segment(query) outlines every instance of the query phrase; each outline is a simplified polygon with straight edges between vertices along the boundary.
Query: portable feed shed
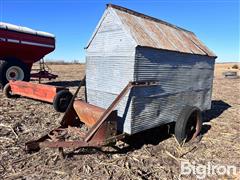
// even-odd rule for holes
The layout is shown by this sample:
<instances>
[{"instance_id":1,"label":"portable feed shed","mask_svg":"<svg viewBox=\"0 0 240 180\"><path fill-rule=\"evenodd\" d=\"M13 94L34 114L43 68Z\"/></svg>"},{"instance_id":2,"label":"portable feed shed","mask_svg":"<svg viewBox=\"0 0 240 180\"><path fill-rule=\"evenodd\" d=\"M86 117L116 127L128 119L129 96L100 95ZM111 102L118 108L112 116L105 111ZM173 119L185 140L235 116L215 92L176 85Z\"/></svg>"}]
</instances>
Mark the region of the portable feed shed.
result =
<instances>
[{"instance_id":1,"label":"portable feed shed","mask_svg":"<svg viewBox=\"0 0 240 180\"><path fill-rule=\"evenodd\" d=\"M201 112L210 108L211 104L211 96L215 55L200 42L193 33L162 21L115 5L108 5L106 10L90 41L87 46L87 61L86 76L82 79L80 84L73 96L63 117L59 128L54 129L37 140L27 142L25 148L27 152L37 151L44 147L53 148L58 148L64 156L63 148L83 148L100 147L114 144L118 141L129 135L164 124L176 121L175 128L175 136L179 143L184 143L195 138L200 132L202 123ZM85 94L88 102L79 99L77 95L86 81L86 90Z\"/></svg>"},{"instance_id":2,"label":"portable feed shed","mask_svg":"<svg viewBox=\"0 0 240 180\"><path fill-rule=\"evenodd\" d=\"M164 124L171 122L176 121L185 106L193 106L197 107L202 111L209 109L211 105L211 97L214 66L216 56L201 42L197 38L194 33L155 18L121 7L114 5L108 5L101 19L86 48L87 58L86 78L87 92L87 99L89 103L103 108L107 108L127 84L130 81L143 81L152 80L158 82L157 86L133 88L117 107L119 119L118 120L118 130L128 134L132 134Z\"/></svg>"}]
</instances>

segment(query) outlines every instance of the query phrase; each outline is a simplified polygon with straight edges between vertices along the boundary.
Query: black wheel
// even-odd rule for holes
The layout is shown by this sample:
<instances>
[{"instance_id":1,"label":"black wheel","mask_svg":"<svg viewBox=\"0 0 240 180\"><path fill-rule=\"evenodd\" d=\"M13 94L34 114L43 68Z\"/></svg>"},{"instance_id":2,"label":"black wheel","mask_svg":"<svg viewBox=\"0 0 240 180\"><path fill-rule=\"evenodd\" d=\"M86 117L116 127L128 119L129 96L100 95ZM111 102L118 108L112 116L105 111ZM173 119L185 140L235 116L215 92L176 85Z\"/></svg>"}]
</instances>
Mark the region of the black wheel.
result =
<instances>
[{"instance_id":1,"label":"black wheel","mask_svg":"<svg viewBox=\"0 0 240 180\"><path fill-rule=\"evenodd\" d=\"M1 61L0 66L0 83L3 87L4 86L10 81L8 80L16 80L29 81L30 79L30 71L28 67L23 63L19 60L13 59L9 59L5 61Z\"/></svg>"},{"instance_id":2,"label":"black wheel","mask_svg":"<svg viewBox=\"0 0 240 180\"><path fill-rule=\"evenodd\" d=\"M0 67L1 69L1 65L5 62L2 60L0 60ZM1 83L0 81L0 89L3 89L4 87Z\"/></svg>"},{"instance_id":3,"label":"black wheel","mask_svg":"<svg viewBox=\"0 0 240 180\"><path fill-rule=\"evenodd\" d=\"M182 144L183 142L187 142L197 137L198 134L200 133L202 124L202 118L200 109L196 107L186 106L185 106L179 116L176 122L175 127L175 136L179 143Z\"/></svg>"},{"instance_id":4,"label":"black wheel","mask_svg":"<svg viewBox=\"0 0 240 180\"><path fill-rule=\"evenodd\" d=\"M54 109L58 112L65 112L73 96L72 93L67 90L61 90L63 91L59 91L54 98L53 103L53 105Z\"/></svg>"},{"instance_id":5,"label":"black wheel","mask_svg":"<svg viewBox=\"0 0 240 180\"><path fill-rule=\"evenodd\" d=\"M14 96L12 93L10 84L9 83L5 85L3 90L3 94L6 96L4 97L11 98Z\"/></svg>"}]
</instances>

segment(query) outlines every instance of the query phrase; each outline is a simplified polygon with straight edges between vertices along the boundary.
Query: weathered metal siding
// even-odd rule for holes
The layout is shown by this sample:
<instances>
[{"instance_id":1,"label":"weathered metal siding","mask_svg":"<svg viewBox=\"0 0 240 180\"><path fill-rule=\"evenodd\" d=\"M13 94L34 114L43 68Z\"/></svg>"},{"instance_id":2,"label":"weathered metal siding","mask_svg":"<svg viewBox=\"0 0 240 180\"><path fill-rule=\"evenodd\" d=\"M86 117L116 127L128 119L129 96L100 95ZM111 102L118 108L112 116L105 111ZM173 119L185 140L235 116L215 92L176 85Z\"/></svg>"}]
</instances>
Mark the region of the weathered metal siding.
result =
<instances>
[{"instance_id":1,"label":"weathered metal siding","mask_svg":"<svg viewBox=\"0 0 240 180\"><path fill-rule=\"evenodd\" d=\"M111 10L107 10L104 17L102 19L94 37L88 47L86 53L87 68L86 69L86 75L88 102L91 104L99 106L105 108L107 108L122 90L128 83L129 81L133 81L135 52L135 47L136 45L132 39L127 34L122 27L122 25L118 18ZM130 119L130 111L125 112L128 97L127 95L118 107L118 114L120 117L125 116ZM123 130L123 123L120 118L119 123L119 130ZM125 128L130 129L130 124L124 123Z\"/></svg>"},{"instance_id":2,"label":"weathered metal siding","mask_svg":"<svg viewBox=\"0 0 240 180\"><path fill-rule=\"evenodd\" d=\"M211 106L211 96L214 65L214 59L207 56L192 55L167 51L151 49L152 48L137 48L134 76L134 80L155 80L159 82L159 85L152 87L135 89L133 94L132 105L131 133L135 133L147 129L169 122L176 121L183 106L186 105L196 106L203 110L209 109Z\"/></svg>"},{"instance_id":3,"label":"weathered metal siding","mask_svg":"<svg viewBox=\"0 0 240 180\"><path fill-rule=\"evenodd\" d=\"M129 134L133 134L168 122L176 121L177 118L182 108L186 104L199 107L202 110L210 109L211 103L211 97L214 63L215 55L208 50L207 47L198 40L193 33L157 20L137 14L128 10L110 6L105 12L96 30L88 44L86 54L87 66L86 70L87 76L87 93L89 103L95 105L105 108L109 106L129 81L138 80L155 80L159 82L158 86L148 87L134 88L121 102L117 108L119 117L118 124L119 130ZM150 46L151 48L140 46Z\"/></svg>"}]
</instances>

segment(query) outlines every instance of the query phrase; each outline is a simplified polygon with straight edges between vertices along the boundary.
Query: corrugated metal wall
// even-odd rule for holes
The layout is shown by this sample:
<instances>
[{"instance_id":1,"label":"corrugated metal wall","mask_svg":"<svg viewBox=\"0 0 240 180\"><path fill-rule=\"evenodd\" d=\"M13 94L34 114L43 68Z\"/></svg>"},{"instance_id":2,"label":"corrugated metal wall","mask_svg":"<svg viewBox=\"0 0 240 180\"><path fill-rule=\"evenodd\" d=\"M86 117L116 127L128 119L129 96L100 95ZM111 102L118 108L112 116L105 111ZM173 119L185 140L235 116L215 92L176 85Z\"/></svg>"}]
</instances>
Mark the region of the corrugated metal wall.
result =
<instances>
[{"instance_id":1,"label":"corrugated metal wall","mask_svg":"<svg viewBox=\"0 0 240 180\"><path fill-rule=\"evenodd\" d=\"M114 13L107 9L106 15L103 20L95 36L87 49L86 62L87 62L86 75L88 102L95 105L105 108L107 108L127 84L129 81L133 81L135 52L135 44L124 31L121 25L121 23L117 18ZM118 109L118 114L120 117L127 116L129 120L131 116L130 111L125 111L127 104L128 95L126 96L117 109ZM119 120L119 130L122 130L124 125L126 129L130 129L130 124L124 123L121 121L125 118Z\"/></svg>"},{"instance_id":2,"label":"corrugated metal wall","mask_svg":"<svg viewBox=\"0 0 240 180\"><path fill-rule=\"evenodd\" d=\"M148 129L167 122L176 121L179 114L183 106L186 105L196 106L203 110L209 109L211 106L211 96L214 65L214 59L207 56L203 56L186 54L162 50L157 50L150 48L142 48L138 47L136 53L134 77L135 80L155 80L159 81L159 85L154 87L141 88L135 89L133 95L132 106L131 133L135 133L143 130Z\"/></svg>"},{"instance_id":3,"label":"corrugated metal wall","mask_svg":"<svg viewBox=\"0 0 240 180\"><path fill-rule=\"evenodd\" d=\"M177 52L140 47L135 48L136 45L125 30L115 13L110 10L106 10L103 20L95 35L87 49L87 67L86 71L87 75L87 93L89 103L100 107L107 108L127 84L129 81L138 80L154 80L159 81L159 85L151 87L134 88L122 101L117 108L119 117L118 126L119 130L129 134L131 134L169 122L176 120L181 110L181 107L185 104L196 106L203 110L210 108L211 102L211 97L214 62L215 57L179 53Z\"/></svg>"}]
</instances>

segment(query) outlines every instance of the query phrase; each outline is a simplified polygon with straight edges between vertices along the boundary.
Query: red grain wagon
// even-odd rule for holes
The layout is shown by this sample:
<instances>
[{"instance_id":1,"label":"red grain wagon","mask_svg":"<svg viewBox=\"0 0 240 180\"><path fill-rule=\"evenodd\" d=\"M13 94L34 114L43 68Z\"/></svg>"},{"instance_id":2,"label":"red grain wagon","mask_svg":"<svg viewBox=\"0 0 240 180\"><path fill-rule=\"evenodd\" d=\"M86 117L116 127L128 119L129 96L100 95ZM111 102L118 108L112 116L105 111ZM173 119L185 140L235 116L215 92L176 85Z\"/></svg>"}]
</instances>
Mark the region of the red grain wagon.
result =
<instances>
[{"instance_id":1,"label":"red grain wagon","mask_svg":"<svg viewBox=\"0 0 240 180\"><path fill-rule=\"evenodd\" d=\"M10 80L17 80L30 81L30 74L33 63L38 61L51 52L55 50L55 36L49 33L40 31L36 31L29 28L14 25L0 22L0 85L4 86Z\"/></svg>"}]
</instances>

